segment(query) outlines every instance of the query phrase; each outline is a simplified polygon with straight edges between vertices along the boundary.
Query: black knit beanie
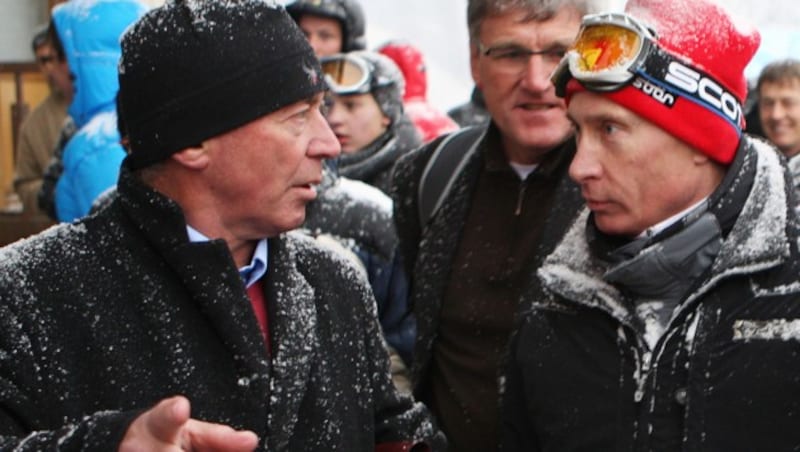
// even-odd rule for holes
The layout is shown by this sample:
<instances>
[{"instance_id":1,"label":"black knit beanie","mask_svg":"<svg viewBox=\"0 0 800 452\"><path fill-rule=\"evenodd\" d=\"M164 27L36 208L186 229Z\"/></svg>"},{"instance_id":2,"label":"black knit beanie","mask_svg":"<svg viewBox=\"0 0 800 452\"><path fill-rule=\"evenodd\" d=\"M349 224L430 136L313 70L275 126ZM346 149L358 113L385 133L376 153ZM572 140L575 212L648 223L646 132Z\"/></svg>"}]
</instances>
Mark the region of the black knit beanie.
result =
<instances>
[{"instance_id":1,"label":"black knit beanie","mask_svg":"<svg viewBox=\"0 0 800 452\"><path fill-rule=\"evenodd\" d=\"M304 35L282 6L271 0L169 0L164 6L151 11L130 28L122 40L122 56L119 67L119 110L131 148L127 161L130 169L138 169L166 159L175 152L198 145L204 140L231 130L288 105L310 97L326 88L318 62Z\"/></svg>"}]
</instances>

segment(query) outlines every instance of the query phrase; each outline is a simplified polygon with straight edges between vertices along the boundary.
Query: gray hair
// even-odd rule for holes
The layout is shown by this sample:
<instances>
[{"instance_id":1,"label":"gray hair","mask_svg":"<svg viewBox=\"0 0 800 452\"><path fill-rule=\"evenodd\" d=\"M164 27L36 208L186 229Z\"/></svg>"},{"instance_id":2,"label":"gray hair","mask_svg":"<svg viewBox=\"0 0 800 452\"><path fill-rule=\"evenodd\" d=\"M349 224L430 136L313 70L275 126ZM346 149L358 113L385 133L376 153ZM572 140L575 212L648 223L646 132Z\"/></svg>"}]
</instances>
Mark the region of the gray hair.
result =
<instances>
[{"instance_id":1,"label":"gray hair","mask_svg":"<svg viewBox=\"0 0 800 452\"><path fill-rule=\"evenodd\" d=\"M583 15L600 11L600 6L596 0L468 0L467 13L467 19L470 41L477 42L481 25L484 19L491 16L502 14L508 11L518 9L527 11L527 20L536 21L544 21L551 18L564 8L574 8Z\"/></svg>"},{"instance_id":2,"label":"gray hair","mask_svg":"<svg viewBox=\"0 0 800 452\"><path fill-rule=\"evenodd\" d=\"M775 61L765 66L762 70L758 78L756 86L756 92L760 94L760 90L764 83L779 84L779 85L788 84L792 81L800 81L800 60L790 58L781 60Z\"/></svg>"}]
</instances>

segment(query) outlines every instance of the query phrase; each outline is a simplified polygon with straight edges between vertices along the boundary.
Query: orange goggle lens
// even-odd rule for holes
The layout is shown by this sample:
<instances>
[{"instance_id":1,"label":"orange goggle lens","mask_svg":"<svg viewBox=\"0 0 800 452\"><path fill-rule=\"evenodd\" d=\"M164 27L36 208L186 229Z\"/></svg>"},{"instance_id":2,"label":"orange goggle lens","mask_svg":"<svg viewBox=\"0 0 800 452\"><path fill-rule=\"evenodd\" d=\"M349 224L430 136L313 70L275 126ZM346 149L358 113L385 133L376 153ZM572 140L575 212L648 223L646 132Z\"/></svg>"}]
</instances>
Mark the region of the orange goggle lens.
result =
<instances>
[{"instance_id":1,"label":"orange goggle lens","mask_svg":"<svg viewBox=\"0 0 800 452\"><path fill-rule=\"evenodd\" d=\"M323 59L321 62L321 67L331 90L337 93L350 92L358 92L364 90L369 91L368 83L369 79L369 71L365 64L359 62L353 59L342 56L330 59Z\"/></svg>"},{"instance_id":2,"label":"orange goggle lens","mask_svg":"<svg viewBox=\"0 0 800 452\"><path fill-rule=\"evenodd\" d=\"M582 29L572 49L579 55L579 69L588 72L598 72L627 66L635 60L642 48L642 42L639 34L629 29L609 24L603 24L589 26Z\"/></svg>"}]
</instances>

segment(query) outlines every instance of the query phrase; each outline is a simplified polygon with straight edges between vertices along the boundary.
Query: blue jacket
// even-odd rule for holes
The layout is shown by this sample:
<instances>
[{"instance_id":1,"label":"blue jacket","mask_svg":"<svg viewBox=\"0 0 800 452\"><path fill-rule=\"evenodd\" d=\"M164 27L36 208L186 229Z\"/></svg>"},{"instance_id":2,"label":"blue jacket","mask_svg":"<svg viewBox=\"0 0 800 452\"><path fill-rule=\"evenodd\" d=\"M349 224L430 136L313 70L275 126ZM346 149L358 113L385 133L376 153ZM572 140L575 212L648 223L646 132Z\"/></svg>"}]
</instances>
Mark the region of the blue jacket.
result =
<instances>
[{"instance_id":1,"label":"blue jacket","mask_svg":"<svg viewBox=\"0 0 800 452\"><path fill-rule=\"evenodd\" d=\"M64 170L56 187L56 213L60 221L71 221L88 213L94 198L117 181L121 162L125 155L116 123L115 99L118 89L117 66L121 54L120 37L127 28L147 11L147 6L138 0L73 0L54 7L52 18L67 59L72 74L75 91L73 101L68 110L78 129L64 150L63 159Z\"/></svg>"}]
</instances>

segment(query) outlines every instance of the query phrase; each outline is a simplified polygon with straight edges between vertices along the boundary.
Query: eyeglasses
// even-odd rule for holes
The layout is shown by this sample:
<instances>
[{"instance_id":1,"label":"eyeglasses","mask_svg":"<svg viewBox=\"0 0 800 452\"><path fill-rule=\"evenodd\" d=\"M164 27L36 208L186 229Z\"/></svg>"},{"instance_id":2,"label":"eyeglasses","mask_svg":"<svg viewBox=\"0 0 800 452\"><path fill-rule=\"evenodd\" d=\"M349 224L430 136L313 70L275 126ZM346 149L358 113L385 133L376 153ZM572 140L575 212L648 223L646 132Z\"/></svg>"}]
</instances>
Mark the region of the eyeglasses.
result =
<instances>
[{"instance_id":1,"label":"eyeglasses","mask_svg":"<svg viewBox=\"0 0 800 452\"><path fill-rule=\"evenodd\" d=\"M548 49L535 51L523 46L512 43L486 47L480 41L477 45L479 52L490 59L494 67L503 72L519 74L523 72L528 65L531 57L535 55L540 55L546 63L556 65L561 61L567 50L566 48L556 47Z\"/></svg>"},{"instance_id":2,"label":"eyeglasses","mask_svg":"<svg viewBox=\"0 0 800 452\"><path fill-rule=\"evenodd\" d=\"M713 77L686 61L673 55L659 46L657 33L633 17L622 13L604 13L584 16L577 38L551 76L558 97L565 97L567 84L572 77L590 91L607 92L618 90L630 84L666 106L671 107L679 96L705 107L722 116L740 130L743 125L743 115L740 101Z\"/></svg>"},{"instance_id":3,"label":"eyeglasses","mask_svg":"<svg viewBox=\"0 0 800 452\"><path fill-rule=\"evenodd\" d=\"M340 54L320 58L322 70L329 88L333 92L340 95L353 94L362 94L370 92L371 71L370 66L365 59L350 55Z\"/></svg>"}]
</instances>

